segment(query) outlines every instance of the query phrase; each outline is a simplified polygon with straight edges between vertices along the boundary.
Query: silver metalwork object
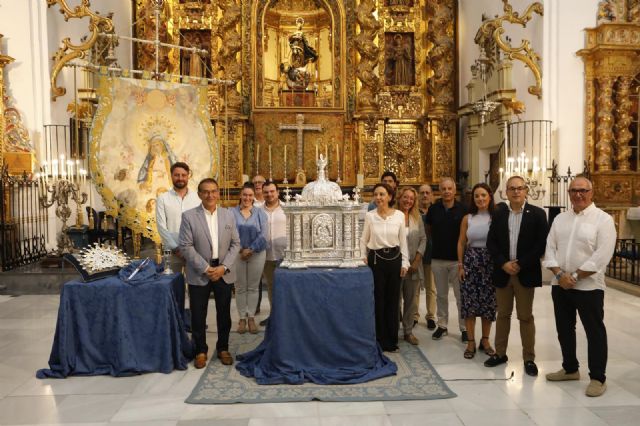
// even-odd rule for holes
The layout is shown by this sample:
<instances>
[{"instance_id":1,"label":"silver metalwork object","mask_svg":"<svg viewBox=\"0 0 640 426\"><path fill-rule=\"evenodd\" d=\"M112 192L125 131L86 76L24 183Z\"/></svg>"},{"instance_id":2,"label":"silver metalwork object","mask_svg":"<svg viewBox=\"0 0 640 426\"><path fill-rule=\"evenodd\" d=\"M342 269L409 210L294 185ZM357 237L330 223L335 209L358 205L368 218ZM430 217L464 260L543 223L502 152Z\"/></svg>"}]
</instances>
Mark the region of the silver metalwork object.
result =
<instances>
[{"instance_id":1,"label":"silver metalwork object","mask_svg":"<svg viewBox=\"0 0 640 426\"><path fill-rule=\"evenodd\" d=\"M317 162L318 172L318 179L308 184L303 188L302 195L298 194L291 201L291 197L286 197L282 205L286 218L287 245L281 267L292 269L314 267L326 267L353 268L365 265L360 239L363 220L367 205L359 201L359 190L354 191L354 197L344 194L337 183L327 180L325 170L327 162L322 154Z\"/></svg>"},{"instance_id":2,"label":"silver metalwork object","mask_svg":"<svg viewBox=\"0 0 640 426\"><path fill-rule=\"evenodd\" d=\"M131 262L128 256L115 246L97 243L93 243L95 245L84 247L76 257L81 266L89 273L91 274L115 268L122 268L126 266Z\"/></svg>"},{"instance_id":3,"label":"silver metalwork object","mask_svg":"<svg viewBox=\"0 0 640 426\"><path fill-rule=\"evenodd\" d=\"M169 275L174 273L174 272L171 268L170 263L172 252L171 250L164 250L163 253L163 259L164 267L163 274L165 275Z\"/></svg>"},{"instance_id":4,"label":"silver metalwork object","mask_svg":"<svg viewBox=\"0 0 640 426\"><path fill-rule=\"evenodd\" d=\"M80 185L64 178L54 180L51 184L45 182L41 182L42 188L39 199L41 206L45 208L50 208L54 203L58 203L55 212L57 217L61 220L63 225L59 235L57 237L57 251L59 255L72 252L73 246L67 232L69 228L67 221L71 214L71 209L69 206L69 198L74 201L79 207L87 201L87 194L81 191ZM51 196L49 200L49 193Z\"/></svg>"}]
</instances>

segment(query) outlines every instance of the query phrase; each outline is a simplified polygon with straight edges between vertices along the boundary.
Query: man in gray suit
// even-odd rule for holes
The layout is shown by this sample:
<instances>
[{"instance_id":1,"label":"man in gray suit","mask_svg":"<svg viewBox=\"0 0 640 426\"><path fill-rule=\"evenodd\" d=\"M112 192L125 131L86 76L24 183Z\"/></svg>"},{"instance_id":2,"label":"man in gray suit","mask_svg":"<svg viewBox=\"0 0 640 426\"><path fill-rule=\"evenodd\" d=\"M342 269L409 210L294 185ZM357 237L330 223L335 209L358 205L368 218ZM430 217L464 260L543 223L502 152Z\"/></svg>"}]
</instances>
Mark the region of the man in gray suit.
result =
<instances>
[{"instance_id":1,"label":"man in gray suit","mask_svg":"<svg viewBox=\"0 0 640 426\"><path fill-rule=\"evenodd\" d=\"M202 202L201 206L183 212L179 236L180 251L185 258L187 281L189 285L189 296L192 319L192 335L195 345L195 368L202 368L206 365L208 349L205 328L209 297L212 290L215 298L218 339L216 345L217 356L224 365L233 365L233 359L228 350L228 343L231 324L230 310L231 294L231 286L235 281L235 273L232 267L240 250L240 242L233 214L225 208L216 206L219 199L219 188L215 179L205 178L198 184L198 195Z\"/></svg>"}]
</instances>

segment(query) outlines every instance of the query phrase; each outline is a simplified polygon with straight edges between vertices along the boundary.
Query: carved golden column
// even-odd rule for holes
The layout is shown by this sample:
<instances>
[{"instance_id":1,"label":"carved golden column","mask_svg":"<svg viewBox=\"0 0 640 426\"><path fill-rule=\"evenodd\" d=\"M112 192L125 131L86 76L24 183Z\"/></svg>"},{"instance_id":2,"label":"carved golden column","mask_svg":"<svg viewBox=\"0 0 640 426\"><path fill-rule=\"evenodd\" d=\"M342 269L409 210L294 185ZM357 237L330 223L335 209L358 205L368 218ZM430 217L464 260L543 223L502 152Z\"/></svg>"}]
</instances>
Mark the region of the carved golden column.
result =
<instances>
[{"instance_id":1,"label":"carved golden column","mask_svg":"<svg viewBox=\"0 0 640 426\"><path fill-rule=\"evenodd\" d=\"M457 104L457 87L456 82L458 70L456 41L457 23L457 0L443 0L435 2L428 2L426 10L428 51L426 60L427 72L427 93L431 98L431 104L427 114L429 130L423 133L430 136L424 140L426 151L431 153L429 161L425 165L429 167L426 173L426 180L436 183L443 177L451 177L456 178L456 154Z\"/></svg>"},{"instance_id":2,"label":"carved golden column","mask_svg":"<svg viewBox=\"0 0 640 426\"><path fill-rule=\"evenodd\" d=\"M0 53L0 173L4 166L4 152L5 148L4 144L5 140L5 133L6 125L4 115L5 110L4 99L4 87L5 83L4 78L4 67L14 61L14 58ZM3 37L0 33L0 44Z\"/></svg>"},{"instance_id":3,"label":"carved golden column","mask_svg":"<svg viewBox=\"0 0 640 426\"><path fill-rule=\"evenodd\" d=\"M612 169L612 145L614 137L613 132L614 119L613 114L613 90L614 78L610 76L597 77L598 87L598 98L597 102L598 108L597 127L596 158L596 162L599 171L608 171Z\"/></svg>"},{"instance_id":4,"label":"carved golden column","mask_svg":"<svg viewBox=\"0 0 640 426\"><path fill-rule=\"evenodd\" d=\"M223 96L222 102L225 102L225 106L228 110L229 114L236 114L240 113L241 103L240 88L242 77L239 53L242 51L242 39L239 28L242 16L242 10L239 0L224 0L217 3L221 11L221 16L218 22L218 27L215 35L221 39L221 46L218 52L218 61L224 72L223 78L233 80L237 82L234 86L226 86L220 90L222 91L226 90L226 103Z\"/></svg>"},{"instance_id":5,"label":"carved golden column","mask_svg":"<svg viewBox=\"0 0 640 426\"><path fill-rule=\"evenodd\" d=\"M630 144L634 142L630 130L631 116L633 107L631 93L634 89L633 82L635 77L640 71L640 57L636 54L640 48L640 24L636 21L626 21L627 14L612 16L601 14L598 18L598 26L586 30L585 48L577 52L582 58L585 64L585 153L594 186L594 201L601 207L637 205L640 201L640 173L637 162L632 164Z\"/></svg>"},{"instance_id":6,"label":"carved golden column","mask_svg":"<svg viewBox=\"0 0 640 426\"><path fill-rule=\"evenodd\" d=\"M380 88L380 79L374 70L378 65L380 53L380 48L375 42L382 25L376 18L373 13L376 9L375 0L361 0L356 9L356 20L359 26L359 33L354 40L355 45L360 58L356 71L356 75L362 86L361 87L357 97L357 107L359 112L364 113L371 113L377 111L378 104L376 100L376 97Z\"/></svg>"},{"instance_id":7,"label":"carved golden column","mask_svg":"<svg viewBox=\"0 0 640 426\"><path fill-rule=\"evenodd\" d=\"M632 152L631 148L629 144L633 136L629 128L633 120L631 114L632 102L630 98L630 87L634 77L628 76L619 78L616 95L617 104L616 113L616 122L615 126L616 134L616 153L617 169L621 171L626 171L630 170L630 159Z\"/></svg>"}]
</instances>

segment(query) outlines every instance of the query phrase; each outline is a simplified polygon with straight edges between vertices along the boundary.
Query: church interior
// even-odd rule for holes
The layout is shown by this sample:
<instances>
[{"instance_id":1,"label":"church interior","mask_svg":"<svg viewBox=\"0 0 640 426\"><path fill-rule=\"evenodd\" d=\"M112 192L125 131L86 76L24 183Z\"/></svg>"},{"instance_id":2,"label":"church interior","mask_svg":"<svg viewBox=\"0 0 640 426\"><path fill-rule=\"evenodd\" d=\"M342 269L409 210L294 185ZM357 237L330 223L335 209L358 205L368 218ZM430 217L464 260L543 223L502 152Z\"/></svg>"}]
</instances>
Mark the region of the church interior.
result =
<instances>
[{"instance_id":1,"label":"church interior","mask_svg":"<svg viewBox=\"0 0 640 426\"><path fill-rule=\"evenodd\" d=\"M640 0L0 0L0 424L273 425L469 425L636 424L640 409L640 331L633 326L640 300ZM244 184L259 174L295 196L318 177L317 159L326 160L326 178L370 202L373 187L387 170L394 173L402 186L430 185L437 197L442 178L454 178L460 200L468 203L472 186L483 181L493 189L496 203L507 200L506 183L511 176L522 176L529 190L528 203L545 209L550 220L571 207L566 190L578 174L593 181L594 203L613 217L618 235L616 250L607 271L606 320L609 337L609 392L597 401L585 397L582 388L571 382L556 386L524 374L521 362L488 371L479 360L463 360L459 338L433 342L424 323L415 326L421 352L457 397L451 399L330 402L323 401L214 405L184 403L202 372L192 369L127 377L97 376L39 380L34 371L46 366L54 334L61 290L77 273L62 256L92 244L112 244L132 259L148 257L160 263L163 253L155 215L156 198L172 188L170 166L179 160L191 166L190 189L205 177L218 181L221 205L236 206ZM551 372L560 362L550 290L544 286L535 300L539 367ZM520 350L517 326L513 326L511 351L516 359ZM586 360L586 338L578 338L579 356ZM212 332L217 320L211 308L207 322Z\"/></svg>"}]
</instances>

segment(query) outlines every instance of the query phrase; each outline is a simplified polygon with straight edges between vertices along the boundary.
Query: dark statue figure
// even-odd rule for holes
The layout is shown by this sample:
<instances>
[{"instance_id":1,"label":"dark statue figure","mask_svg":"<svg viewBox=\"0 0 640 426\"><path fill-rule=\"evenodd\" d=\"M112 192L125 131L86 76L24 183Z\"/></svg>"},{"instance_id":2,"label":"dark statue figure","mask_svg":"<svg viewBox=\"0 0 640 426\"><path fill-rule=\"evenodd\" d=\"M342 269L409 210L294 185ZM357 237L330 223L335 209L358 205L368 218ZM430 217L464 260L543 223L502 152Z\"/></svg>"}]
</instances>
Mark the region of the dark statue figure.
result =
<instances>
[{"instance_id":1,"label":"dark statue figure","mask_svg":"<svg viewBox=\"0 0 640 426\"><path fill-rule=\"evenodd\" d=\"M387 66L386 79L387 85L404 86L410 86L414 85L413 47L410 38L400 33L396 33L392 35L392 43L386 48Z\"/></svg>"},{"instance_id":2,"label":"dark statue figure","mask_svg":"<svg viewBox=\"0 0 640 426\"><path fill-rule=\"evenodd\" d=\"M306 65L311 62L315 62L318 58L318 55L314 48L310 46L307 39L302 30L304 20L300 17L296 19L297 30L288 38L291 50L290 65L287 66L283 63L280 64L280 71L286 75L287 85L291 90L305 90L308 86L311 80L311 73L306 69Z\"/></svg>"}]
</instances>

